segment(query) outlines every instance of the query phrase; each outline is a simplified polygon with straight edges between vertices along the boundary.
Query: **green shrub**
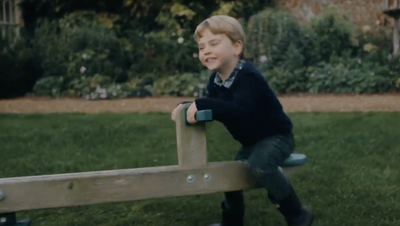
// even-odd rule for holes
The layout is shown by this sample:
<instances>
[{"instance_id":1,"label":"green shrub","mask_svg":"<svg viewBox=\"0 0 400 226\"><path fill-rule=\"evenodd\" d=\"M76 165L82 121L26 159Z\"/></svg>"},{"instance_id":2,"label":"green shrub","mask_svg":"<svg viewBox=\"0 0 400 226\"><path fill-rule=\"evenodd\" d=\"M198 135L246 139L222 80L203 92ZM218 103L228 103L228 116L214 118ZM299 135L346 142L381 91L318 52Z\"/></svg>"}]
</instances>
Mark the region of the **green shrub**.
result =
<instances>
[{"instance_id":1,"label":"green shrub","mask_svg":"<svg viewBox=\"0 0 400 226\"><path fill-rule=\"evenodd\" d=\"M354 59L342 58L331 64L322 62L310 72L307 87L310 93L355 93L362 94L381 93L393 90L396 77L394 73L390 71L387 66L382 66L373 62L364 62L360 59Z\"/></svg>"},{"instance_id":2,"label":"green shrub","mask_svg":"<svg viewBox=\"0 0 400 226\"><path fill-rule=\"evenodd\" d=\"M198 50L192 35L191 31L182 29L172 29L170 30L166 30L148 33L144 35L144 46L137 50L142 53L140 58L133 63L131 70L142 73L150 73L162 76L167 74L184 73L191 73L199 71L201 68L197 56Z\"/></svg>"},{"instance_id":3,"label":"green shrub","mask_svg":"<svg viewBox=\"0 0 400 226\"><path fill-rule=\"evenodd\" d=\"M268 71L264 72L264 76L268 82L269 86L278 94L285 94L305 92L307 91L307 87L308 79L307 74L308 70L305 68L301 68L294 71L285 70L281 68L275 67L273 69Z\"/></svg>"},{"instance_id":4,"label":"green shrub","mask_svg":"<svg viewBox=\"0 0 400 226\"><path fill-rule=\"evenodd\" d=\"M167 77L161 78L155 81L153 88L153 94L156 95L179 96L202 97L206 96L206 86L208 81L209 75L208 71L203 71L200 73L186 73Z\"/></svg>"},{"instance_id":5,"label":"green shrub","mask_svg":"<svg viewBox=\"0 0 400 226\"><path fill-rule=\"evenodd\" d=\"M52 21L41 20L36 30L34 40L32 41L34 48L40 55L42 62L42 67L45 72L44 77L55 76L62 76L67 83L82 75L90 77L96 74L101 74L109 77L114 81L118 80L123 75L123 71L130 68L122 65L125 50L123 44L117 37L111 28L112 24L111 20L100 20L99 16L92 12L80 12L78 13L72 13L61 19Z\"/></svg>"},{"instance_id":6,"label":"green shrub","mask_svg":"<svg viewBox=\"0 0 400 226\"><path fill-rule=\"evenodd\" d=\"M89 77L82 76L73 80L68 83L66 83L63 77L44 77L37 82L33 90L33 95L55 97L77 97L84 98L88 100L107 99L114 99L132 97L152 96L151 83L149 87L144 79L131 79L127 82L121 84L113 83L109 77L96 74L95 76Z\"/></svg>"},{"instance_id":7,"label":"green shrub","mask_svg":"<svg viewBox=\"0 0 400 226\"><path fill-rule=\"evenodd\" d=\"M267 70L276 67L280 67L286 70L295 70L311 63L313 59L312 54L313 54L311 41L305 34L296 19L288 11L268 9L261 12L251 17L248 24L245 28L247 32L247 39L248 39L245 51L246 57L253 61L255 65L260 67L260 70Z\"/></svg>"},{"instance_id":8,"label":"green shrub","mask_svg":"<svg viewBox=\"0 0 400 226\"><path fill-rule=\"evenodd\" d=\"M341 57L343 53L350 51L357 53L356 30L355 25L350 21L339 7L330 7L322 12L320 15L313 18L312 19L309 27L307 26L304 27L309 36L313 41L314 52L318 62L323 61L328 62L331 56L334 55Z\"/></svg>"},{"instance_id":9,"label":"green shrub","mask_svg":"<svg viewBox=\"0 0 400 226\"><path fill-rule=\"evenodd\" d=\"M64 81L63 77L45 77L38 80L33 88L33 94L38 96L59 97L63 96L64 85Z\"/></svg>"},{"instance_id":10,"label":"green shrub","mask_svg":"<svg viewBox=\"0 0 400 226\"><path fill-rule=\"evenodd\" d=\"M109 99L113 99L133 97L156 96L177 96L200 97L204 97L206 94L206 86L209 76L209 72L203 71L200 73L188 73L178 74L171 76L167 76L161 77L148 74L141 78L132 78L127 82L119 84L112 82L109 77L105 76L97 75L90 77L81 76L68 83L64 81L63 77L44 77L37 82L34 88L34 95L54 97L77 97L84 98L88 100Z\"/></svg>"},{"instance_id":11,"label":"green shrub","mask_svg":"<svg viewBox=\"0 0 400 226\"><path fill-rule=\"evenodd\" d=\"M3 65L0 80L4 84L16 84L25 79L33 85L39 76L34 76L20 69L35 61L31 59L40 59L44 75L36 83L33 90L33 95L44 95L54 97L78 97L90 100L159 95L200 97L205 95L209 72L201 72L202 66L198 60L196 43L193 39L193 29L188 29L192 21L198 20L190 17L195 12L188 7L175 3L171 5L164 5L154 19L157 26L154 30L145 32L144 25L137 27L127 26L126 15L117 15L82 11L66 14L61 19L51 20L40 19L36 28L34 39L30 40L32 51L28 45L24 54L12 52L0 56ZM400 86L399 74L400 62L397 58L388 62L389 48L383 44L387 37L383 35L378 38L367 32L356 32L351 23L344 15L337 11L329 10L314 18L309 25L302 25L286 10L268 9L241 20L247 35L245 50L245 58L257 66L277 93L298 93L302 92L321 93L363 93L386 92ZM131 24L138 24L140 19L136 18ZM184 13L179 12L180 8L184 9ZM35 58L36 53L40 58Z\"/></svg>"},{"instance_id":12,"label":"green shrub","mask_svg":"<svg viewBox=\"0 0 400 226\"><path fill-rule=\"evenodd\" d=\"M21 39L17 39L16 42L10 42L7 40L0 39L0 99L5 98L13 98L21 96L31 91L37 79L42 75L43 71L40 66L37 56L33 50L27 46L25 46L25 40Z\"/></svg>"}]
</instances>

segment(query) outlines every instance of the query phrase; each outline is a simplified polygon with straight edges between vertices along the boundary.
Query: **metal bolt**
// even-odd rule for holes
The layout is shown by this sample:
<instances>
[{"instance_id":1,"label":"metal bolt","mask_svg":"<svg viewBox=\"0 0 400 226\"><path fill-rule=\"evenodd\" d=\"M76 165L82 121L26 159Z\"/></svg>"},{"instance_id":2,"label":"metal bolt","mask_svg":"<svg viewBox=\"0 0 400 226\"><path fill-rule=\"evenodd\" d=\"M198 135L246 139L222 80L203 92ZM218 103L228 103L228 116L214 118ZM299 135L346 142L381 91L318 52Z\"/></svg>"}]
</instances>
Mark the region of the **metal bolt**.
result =
<instances>
[{"instance_id":1,"label":"metal bolt","mask_svg":"<svg viewBox=\"0 0 400 226\"><path fill-rule=\"evenodd\" d=\"M191 173L187 178L187 182L192 182L194 179L194 177Z\"/></svg>"},{"instance_id":2,"label":"metal bolt","mask_svg":"<svg viewBox=\"0 0 400 226\"><path fill-rule=\"evenodd\" d=\"M4 199L4 194L2 190L0 190L0 201Z\"/></svg>"},{"instance_id":3,"label":"metal bolt","mask_svg":"<svg viewBox=\"0 0 400 226\"><path fill-rule=\"evenodd\" d=\"M205 174L203 178L207 180L210 179L211 175L210 177L210 174Z\"/></svg>"}]
</instances>

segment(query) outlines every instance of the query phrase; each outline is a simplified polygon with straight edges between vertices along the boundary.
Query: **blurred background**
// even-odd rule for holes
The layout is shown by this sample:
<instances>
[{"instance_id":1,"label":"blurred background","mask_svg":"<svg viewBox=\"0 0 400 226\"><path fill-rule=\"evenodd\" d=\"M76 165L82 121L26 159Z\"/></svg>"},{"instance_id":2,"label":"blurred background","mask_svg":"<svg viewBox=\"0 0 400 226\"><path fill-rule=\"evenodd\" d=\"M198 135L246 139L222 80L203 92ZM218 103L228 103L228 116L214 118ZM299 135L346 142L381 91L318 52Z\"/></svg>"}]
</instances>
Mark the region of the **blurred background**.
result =
<instances>
[{"instance_id":1,"label":"blurred background","mask_svg":"<svg viewBox=\"0 0 400 226\"><path fill-rule=\"evenodd\" d=\"M193 33L198 23L212 15L219 14L231 15L239 19L245 28L247 39L245 50L245 58L258 66L274 90L279 94L310 93L385 93L398 91L400 87L399 62L396 47L393 43L395 20L383 10L399 8L395 1L373 0L246 0L231 1L223 0L204 1L171 0L165 1L133 0L0 0L0 25L2 37L0 44L0 99L26 96L38 96L84 98L89 100L152 96L175 96L196 97L205 95L205 86L209 73L198 61L196 44L193 39Z\"/></svg>"}]
</instances>

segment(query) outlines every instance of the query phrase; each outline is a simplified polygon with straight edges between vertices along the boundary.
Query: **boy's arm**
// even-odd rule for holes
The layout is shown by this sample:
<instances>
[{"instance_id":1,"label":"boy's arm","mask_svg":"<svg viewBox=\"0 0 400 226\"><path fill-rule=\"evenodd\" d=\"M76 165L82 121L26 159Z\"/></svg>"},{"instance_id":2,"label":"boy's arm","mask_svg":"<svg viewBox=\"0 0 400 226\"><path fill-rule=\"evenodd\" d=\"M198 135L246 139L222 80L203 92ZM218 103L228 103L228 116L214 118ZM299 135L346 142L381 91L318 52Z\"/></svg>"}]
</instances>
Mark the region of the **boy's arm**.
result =
<instances>
[{"instance_id":1,"label":"boy's arm","mask_svg":"<svg viewBox=\"0 0 400 226\"><path fill-rule=\"evenodd\" d=\"M212 110L214 119L219 120L224 118L224 116L229 116L233 118L239 118L243 119L251 116L252 113L256 107L258 101L261 95L260 95L262 91L260 87L260 82L256 76L252 75L247 75L242 77L241 77L240 81L237 81L238 83L234 93L232 101L224 101L215 99L207 98L200 98L195 100L196 106L198 111L203 110Z\"/></svg>"}]
</instances>

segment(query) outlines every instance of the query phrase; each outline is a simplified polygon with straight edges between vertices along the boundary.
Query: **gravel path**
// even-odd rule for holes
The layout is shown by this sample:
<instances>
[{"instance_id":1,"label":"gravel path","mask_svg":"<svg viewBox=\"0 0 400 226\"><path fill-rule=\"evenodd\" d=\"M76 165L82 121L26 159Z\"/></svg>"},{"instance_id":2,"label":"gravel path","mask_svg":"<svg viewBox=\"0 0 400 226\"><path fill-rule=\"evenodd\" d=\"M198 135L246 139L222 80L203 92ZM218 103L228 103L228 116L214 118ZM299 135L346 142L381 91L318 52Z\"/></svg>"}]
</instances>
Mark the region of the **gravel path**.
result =
<instances>
[{"instance_id":1,"label":"gravel path","mask_svg":"<svg viewBox=\"0 0 400 226\"><path fill-rule=\"evenodd\" d=\"M36 98L27 97L23 98L10 100L0 100L0 112L13 113L43 113L66 112L83 112L88 113L111 112L139 112L143 113L152 111L161 112L170 112L180 101L187 100L191 100L191 98L162 97L158 98L140 98L113 100L88 101L80 99L58 99ZM280 96L279 98L286 112L300 111L305 112L315 111L320 112L332 111L336 112L353 111L400 111L400 94L392 94L388 95L310 95Z\"/></svg>"}]
</instances>

